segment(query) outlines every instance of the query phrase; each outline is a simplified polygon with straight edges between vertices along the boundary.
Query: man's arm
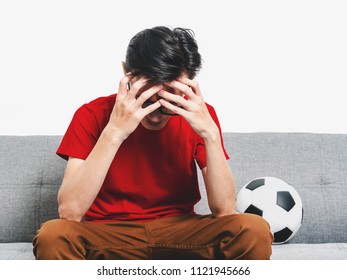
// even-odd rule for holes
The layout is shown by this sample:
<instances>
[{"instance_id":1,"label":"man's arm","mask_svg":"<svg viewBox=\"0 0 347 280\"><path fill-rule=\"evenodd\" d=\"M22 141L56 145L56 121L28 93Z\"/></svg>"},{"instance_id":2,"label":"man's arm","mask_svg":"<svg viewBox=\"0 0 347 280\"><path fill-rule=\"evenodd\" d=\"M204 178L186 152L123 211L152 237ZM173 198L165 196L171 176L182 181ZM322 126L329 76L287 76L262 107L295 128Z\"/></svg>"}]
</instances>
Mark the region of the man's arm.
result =
<instances>
[{"instance_id":1,"label":"man's arm","mask_svg":"<svg viewBox=\"0 0 347 280\"><path fill-rule=\"evenodd\" d=\"M107 129L105 129L91 152L86 160L69 157L63 181L58 193L58 210L60 218L71 220L80 221L95 199L100 190L112 161L122 142L121 140L115 140L110 134Z\"/></svg>"},{"instance_id":2,"label":"man's arm","mask_svg":"<svg viewBox=\"0 0 347 280\"><path fill-rule=\"evenodd\" d=\"M69 157L63 181L58 193L58 209L60 218L71 220L80 221L95 199L101 188L111 164L120 146L123 142L136 128L145 116L160 107L159 101L145 108L142 108L143 103L150 97L159 91L161 87L157 86L152 87L145 91L136 99L138 92L146 82L144 79L137 80L128 92L127 85L133 77L125 75L120 82L119 89L116 101L108 123L99 138L96 144L86 160Z\"/></svg>"},{"instance_id":3,"label":"man's arm","mask_svg":"<svg viewBox=\"0 0 347 280\"><path fill-rule=\"evenodd\" d=\"M219 133L214 137L210 139L205 139L206 151L206 156L207 166L202 169L202 172L205 184L209 206L213 216L221 216L236 213L235 208L235 187L233 175L225 156L221 144Z\"/></svg>"},{"instance_id":4,"label":"man's arm","mask_svg":"<svg viewBox=\"0 0 347 280\"><path fill-rule=\"evenodd\" d=\"M210 115L202 96L198 83L186 78L182 77L173 82L166 83L171 87L180 91L182 96L178 95L162 90L158 93L163 99L160 100L160 104L175 113L180 115L185 118L190 125L205 141L206 155L207 166L202 171L203 176L207 192L209 206L214 216L220 216L235 213L235 188L233 176L230 168L224 154L222 146L218 127ZM178 106L171 104L175 102Z\"/></svg>"}]
</instances>

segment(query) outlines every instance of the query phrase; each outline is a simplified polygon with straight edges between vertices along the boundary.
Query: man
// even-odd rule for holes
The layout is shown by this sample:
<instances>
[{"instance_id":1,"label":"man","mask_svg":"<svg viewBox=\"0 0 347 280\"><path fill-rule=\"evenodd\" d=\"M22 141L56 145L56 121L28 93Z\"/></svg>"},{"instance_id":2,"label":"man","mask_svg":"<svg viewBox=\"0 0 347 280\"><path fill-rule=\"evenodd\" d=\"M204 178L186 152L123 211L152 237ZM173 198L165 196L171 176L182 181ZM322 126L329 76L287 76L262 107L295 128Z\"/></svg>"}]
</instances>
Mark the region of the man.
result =
<instances>
[{"instance_id":1,"label":"man","mask_svg":"<svg viewBox=\"0 0 347 280\"><path fill-rule=\"evenodd\" d=\"M120 82L117 94L96 99L78 109L56 153L68 160L64 177L58 196L60 219L44 223L33 240L36 259L270 259L272 238L268 224L260 217L248 214L238 214L235 210L235 191L233 175L227 162L229 158L223 146L221 131L214 108L205 103L197 82L193 80L201 66L201 58L192 31L181 28L157 27L141 31L130 40L123 66L125 75ZM200 200L196 163L201 170L205 183L211 215L196 215L193 206Z\"/></svg>"}]
</instances>

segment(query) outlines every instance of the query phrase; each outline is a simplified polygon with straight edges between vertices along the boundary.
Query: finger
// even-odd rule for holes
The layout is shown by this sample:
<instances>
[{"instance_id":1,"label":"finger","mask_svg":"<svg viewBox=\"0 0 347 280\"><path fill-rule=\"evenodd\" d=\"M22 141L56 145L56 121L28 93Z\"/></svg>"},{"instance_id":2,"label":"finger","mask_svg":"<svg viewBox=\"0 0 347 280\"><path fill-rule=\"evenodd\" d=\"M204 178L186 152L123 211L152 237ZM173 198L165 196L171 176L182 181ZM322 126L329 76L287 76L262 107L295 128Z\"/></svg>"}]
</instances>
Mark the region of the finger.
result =
<instances>
[{"instance_id":1,"label":"finger","mask_svg":"<svg viewBox=\"0 0 347 280\"><path fill-rule=\"evenodd\" d=\"M123 76L119 83L118 95L123 95L123 96L127 94L127 86L129 82L133 79L133 76L130 74L125 74L127 75Z\"/></svg>"},{"instance_id":2,"label":"finger","mask_svg":"<svg viewBox=\"0 0 347 280\"><path fill-rule=\"evenodd\" d=\"M151 87L145 91L141 94L140 95L137 99L137 101L138 105L142 106L143 103L155 94L159 92L162 88L162 85L156 85L152 87Z\"/></svg>"},{"instance_id":3,"label":"finger","mask_svg":"<svg viewBox=\"0 0 347 280\"><path fill-rule=\"evenodd\" d=\"M182 117L186 118L189 113L188 111L184 109L174 105L164 99L160 99L159 101L161 105L162 106L168 109L174 113L182 116Z\"/></svg>"},{"instance_id":4,"label":"finger","mask_svg":"<svg viewBox=\"0 0 347 280\"><path fill-rule=\"evenodd\" d=\"M180 82L188 86L192 89L195 94L201 96L201 92L199 86L199 85L196 81L183 77L179 77L181 78L176 79Z\"/></svg>"},{"instance_id":5,"label":"finger","mask_svg":"<svg viewBox=\"0 0 347 280\"><path fill-rule=\"evenodd\" d=\"M196 96L196 95L189 86L180 82L176 80L168 82L166 84L171 87L178 90L179 91L185 95L190 99L194 99Z\"/></svg>"},{"instance_id":6,"label":"finger","mask_svg":"<svg viewBox=\"0 0 347 280\"><path fill-rule=\"evenodd\" d=\"M151 113L160 107L161 105L159 101L158 99L158 101L142 109L142 111L144 115L145 116Z\"/></svg>"},{"instance_id":7,"label":"finger","mask_svg":"<svg viewBox=\"0 0 347 280\"><path fill-rule=\"evenodd\" d=\"M180 106L184 107L184 108L188 109L190 104L190 101L186 100L186 99L179 95L173 94L169 92L162 89L158 93L159 96L163 98L167 101L173 102Z\"/></svg>"},{"instance_id":8,"label":"finger","mask_svg":"<svg viewBox=\"0 0 347 280\"><path fill-rule=\"evenodd\" d=\"M147 78L141 77L140 79L136 81L132 84L130 89L128 93L129 98L135 98L141 93L141 89L147 84L148 80Z\"/></svg>"}]
</instances>

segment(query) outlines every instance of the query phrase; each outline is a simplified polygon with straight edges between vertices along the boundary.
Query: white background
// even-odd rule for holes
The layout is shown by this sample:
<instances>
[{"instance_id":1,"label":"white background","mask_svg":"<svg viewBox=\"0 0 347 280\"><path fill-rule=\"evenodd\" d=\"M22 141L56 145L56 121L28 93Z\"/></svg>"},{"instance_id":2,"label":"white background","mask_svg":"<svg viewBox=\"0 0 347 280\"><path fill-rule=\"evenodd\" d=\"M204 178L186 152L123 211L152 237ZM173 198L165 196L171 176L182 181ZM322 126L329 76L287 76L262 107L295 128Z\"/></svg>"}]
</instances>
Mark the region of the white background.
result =
<instances>
[{"instance_id":1,"label":"white background","mask_svg":"<svg viewBox=\"0 0 347 280\"><path fill-rule=\"evenodd\" d=\"M206 101L214 106L219 116L223 131L246 132L266 131L289 132L347 133L346 119L347 63L347 1L309 1L305 0L275 1L177 0L173 1L153 0L112 1L108 0L90 1L59 0L55 1L43 0L0 0L0 134L25 135L64 133L76 109L84 103L101 96L117 92L118 82L122 76L121 63L124 58L127 45L132 36L141 30L159 25L187 27L194 30L204 62L203 69L197 77Z\"/></svg>"}]
</instances>

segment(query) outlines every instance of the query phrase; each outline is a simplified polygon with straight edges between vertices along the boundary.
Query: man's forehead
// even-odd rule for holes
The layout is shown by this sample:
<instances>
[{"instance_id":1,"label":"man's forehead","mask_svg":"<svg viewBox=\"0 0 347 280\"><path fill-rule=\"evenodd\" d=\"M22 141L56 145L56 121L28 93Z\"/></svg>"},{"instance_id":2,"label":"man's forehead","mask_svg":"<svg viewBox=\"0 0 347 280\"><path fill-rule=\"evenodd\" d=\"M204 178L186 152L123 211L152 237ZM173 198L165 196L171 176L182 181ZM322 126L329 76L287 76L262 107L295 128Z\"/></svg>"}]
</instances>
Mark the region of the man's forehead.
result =
<instances>
[{"instance_id":1,"label":"man's forehead","mask_svg":"<svg viewBox=\"0 0 347 280\"><path fill-rule=\"evenodd\" d=\"M142 92L154 86L161 85L163 86L163 89L167 90L171 90L171 91L175 89L171 87L164 82L158 82L146 81L148 82L144 82L143 86L141 87L140 92Z\"/></svg>"},{"instance_id":2,"label":"man's forehead","mask_svg":"<svg viewBox=\"0 0 347 280\"><path fill-rule=\"evenodd\" d=\"M159 82L161 81L156 82L155 79L155 78L143 76L144 75L137 75L139 76L134 76L134 79L133 77L132 82L135 82L141 79L147 80L148 82L147 81L146 85L153 86L161 84L164 84L165 82ZM175 79L174 79L170 81L166 81L169 82L170 82L174 80L177 80L177 78L189 78L189 75L186 73L184 72Z\"/></svg>"}]
</instances>

